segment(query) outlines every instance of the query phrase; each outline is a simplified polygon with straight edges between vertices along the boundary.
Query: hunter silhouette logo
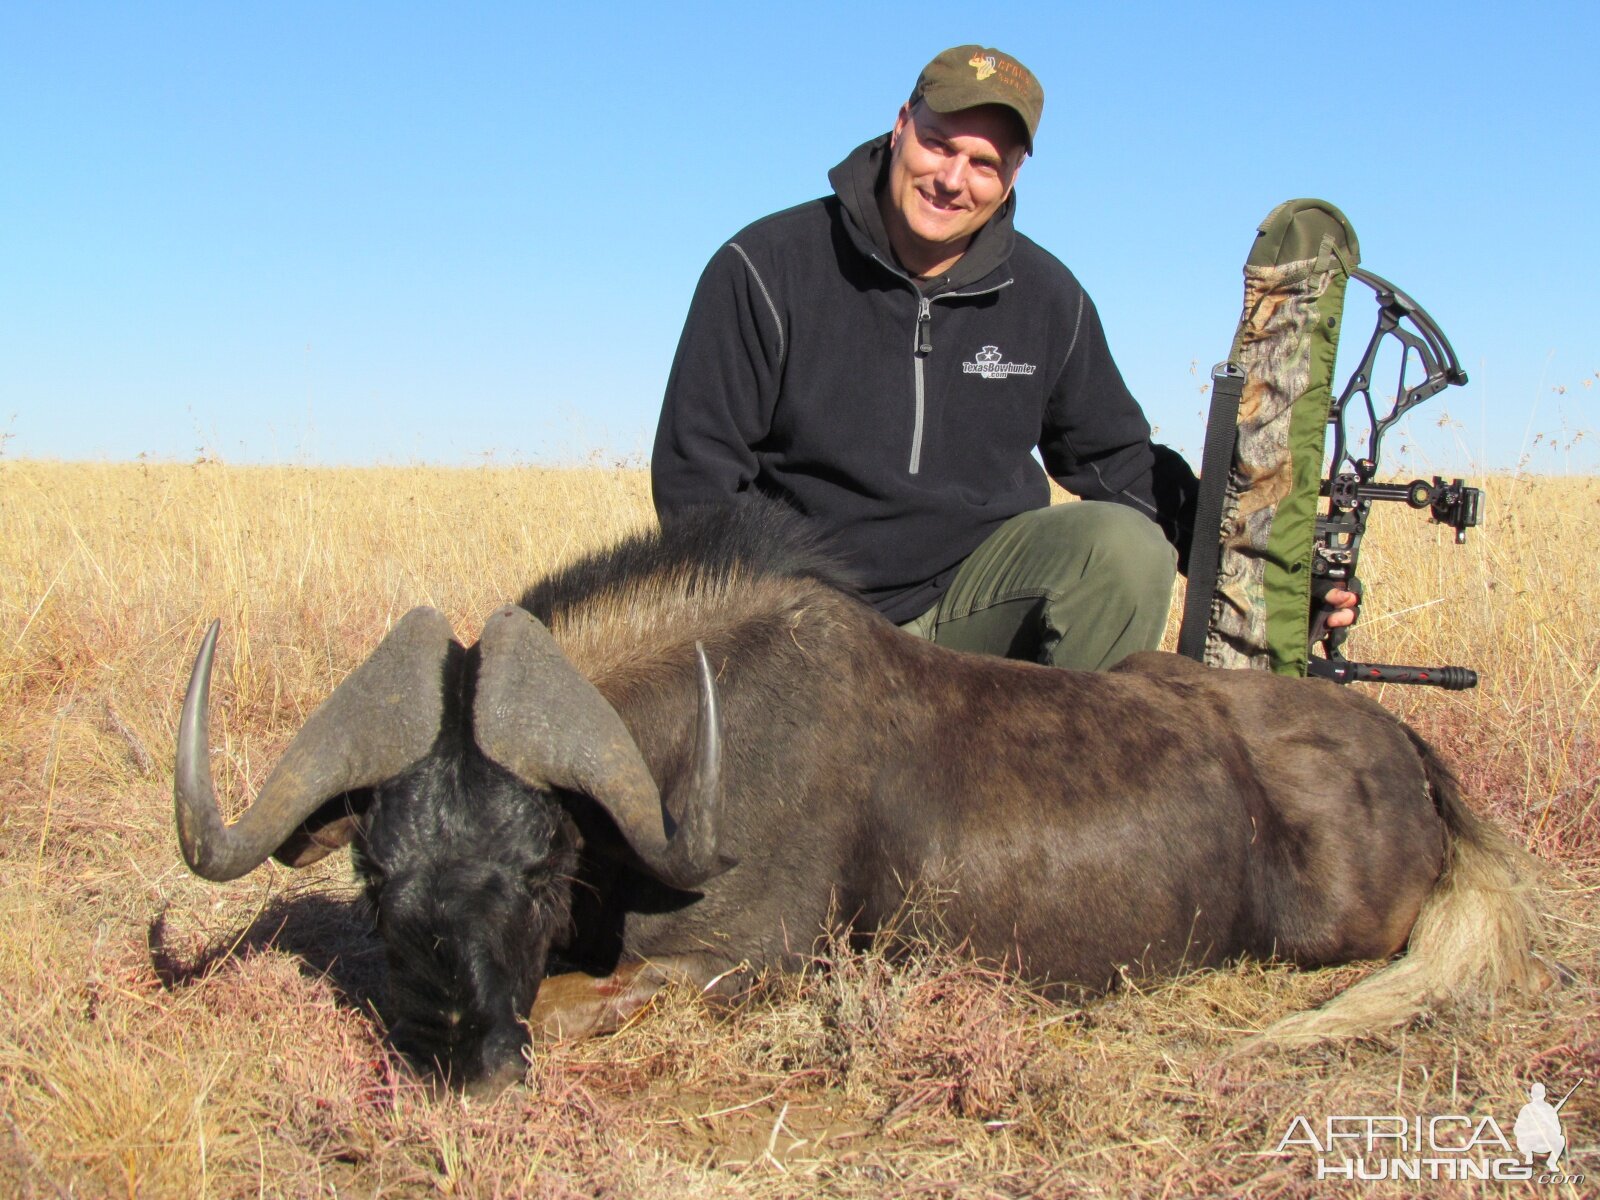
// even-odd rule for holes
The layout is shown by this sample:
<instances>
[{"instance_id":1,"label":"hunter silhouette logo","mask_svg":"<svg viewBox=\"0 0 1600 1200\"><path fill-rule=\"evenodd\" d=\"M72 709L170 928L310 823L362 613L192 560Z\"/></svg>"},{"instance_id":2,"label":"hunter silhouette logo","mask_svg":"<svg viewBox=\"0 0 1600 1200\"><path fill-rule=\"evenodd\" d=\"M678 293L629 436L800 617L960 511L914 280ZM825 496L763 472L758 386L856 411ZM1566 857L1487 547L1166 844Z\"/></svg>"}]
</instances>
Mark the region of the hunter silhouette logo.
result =
<instances>
[{"instance_id":1,"label":"hunter silhouette logo","mask_svg":"<svg viewBox=\"0 0 1600 1200\"><path fill-rule=\"evenodd\" d=\"M1547 1103L1545 1084L1536 1081L1530 1090L1529 1102L1522 1107L1514 1125L1514 1134L1518 1151L1530 1165L1535 1156L1548 1156L1545 1167L1553 1173L1566 1145L1559 1113L1578 1085L1574 1085L1562 1099L1554 1105Z\"/></svg>"},{"instance_id":2,"label":"hunter silhouette logo","mask_svg":"<svg viewBox=\"0 0 1600 1200\"><path fill-rule=\"evenodd\" d=\"M981 82L996 73L997 63L995 56L987 56L977 52L969 60L969 66L976 68L976 79Z\"/></svg>"},{"instance_id":3,"label":"hunter silhouette logo","mask_svg":"<svg viewBox=\"0 0 1600 1200\"><path fill-rule=\"evenodd\" d=\"M1003 356L997 346L987 343L976 352L972 361L962 363L964 374L975 374L984 379L1002 379L1010 375L1033 375L1037 367L1033 364L1009 362L1002 361Z\"/></svg>"}]
</instances>

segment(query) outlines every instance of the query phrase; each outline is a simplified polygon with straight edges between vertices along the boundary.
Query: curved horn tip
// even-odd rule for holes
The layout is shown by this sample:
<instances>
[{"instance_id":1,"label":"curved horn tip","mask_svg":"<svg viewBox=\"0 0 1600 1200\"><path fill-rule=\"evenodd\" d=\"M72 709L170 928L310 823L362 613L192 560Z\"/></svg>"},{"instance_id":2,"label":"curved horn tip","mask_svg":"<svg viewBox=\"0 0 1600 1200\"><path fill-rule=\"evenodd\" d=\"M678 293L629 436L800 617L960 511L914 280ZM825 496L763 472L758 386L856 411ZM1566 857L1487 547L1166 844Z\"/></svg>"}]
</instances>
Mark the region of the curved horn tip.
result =
<instances>
[{"instance_id":1,"label":"curved horn tip","mask_svg":"<svg viewBox=\"0 0 1600 1200\"><path fill-rule=\"evenodd\" d=\"M185 709L190 705L190 694L196 692L197 686L207 693L216 646L220 635L220 617L211 620L206 627L192 667L190 677L185 696ZM203 702L206 696L196 697Z\"/></svg>"},{"instance_id":2,"label":"curved horn tip","mask_svg":"<svg viewBox=\"0 0 1600 1200\"><path fill-rule=\"evenodd\" d=\"M696 640L695 645L700 681L703 691L710 694L714 701L716 690L716 674L710 666L703 642Z\"/></svg>"},{"instance_id":3,"label":"curved horn tip","mask_svg":"<svg viewBox=\"0 0 1600 1200\"><path fill-rule=\"evenodd\" d=\"M305 722L250 805L232 826L225 825L216 802L210 766L206 714L210 678L219 622L212 622L196 659L179 724L174 784L177 831L185 860L196 873L218 882L238 877L266 860L317 807L334 795L374 784L420 759L437 736L443 701L439 691L441 660L452 640L448 620L436 609L420 605L404 615L370 657L347 677Z\"/></svg>"},{"instance_id":4,"label":"curved horn tip","mask_svg":"<svg viewBox=\"0 0 1600 1200\"><path fill-rule=\"evenodd\" d=\"M700 750L708 755L710 768L714 775L720 775L721 741L721 723L720 706L716 687L715 674L710 665L702 642L696 640L695 645L698 669L698 701L697 742Z\"/></svg>"},{"instance_id":5,"label":"curved horn tip","mask_svg":"<svg viewBox=\"0 0 1600 1200\"><path fill-rule=\"evenodd\" d=\"M723 799L721 719L715 679L702 643L695 641L698 672L698 707L689 775L673 797L679 807L669 841L667 883L692 889L738 864L736 859L720 849Z\"/></svg>"},{"instance_id":6,"label":"curved horn tip","mask_svg":"<svg viewBox=\"0 0 1600 1200\"><path fill-rule=\"evenodd\" d=\"M181 851L190 869L201 876L218 882L234 878L241 872L231 871L232 863L217 863L212 849L222 822L216 807L209 763L208 721L209 689L221 619L215 617L208 625L195 658L180 715L174 769L174 795L176 823Z\"/></svg>"},{"instance_id":7,"label":"curved horn tip","mask_svg":"<svg viewBox=\"0 0 1600 1200\"><path fill-rule=\"evenodd\" d=\"M180 719L180 734L185 727L203 734L206 721L209 695L209 687L216 647L220 632L220 618L213 618L207 626L193 664Z\"/></svg>"}]
</instances>

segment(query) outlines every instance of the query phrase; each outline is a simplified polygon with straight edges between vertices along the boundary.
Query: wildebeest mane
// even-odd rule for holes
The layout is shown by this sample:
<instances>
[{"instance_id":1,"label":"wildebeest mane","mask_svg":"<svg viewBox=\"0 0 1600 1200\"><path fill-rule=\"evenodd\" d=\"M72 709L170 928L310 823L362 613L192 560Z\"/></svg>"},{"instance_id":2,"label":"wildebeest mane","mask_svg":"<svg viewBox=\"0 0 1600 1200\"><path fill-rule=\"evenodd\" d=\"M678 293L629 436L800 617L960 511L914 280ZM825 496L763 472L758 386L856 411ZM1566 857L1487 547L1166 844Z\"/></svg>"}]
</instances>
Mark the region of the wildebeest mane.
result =
<instances>
[{"instance_id":1,"label":"wildebeest mane","mask_svg":"<svg viewBox=\"0 0 1600 1200\"><path fill-rule=\"evenodd\" d=\"M533 585L523 594L519 605L549 625L567 611L607 591L636 589L654 577L678 578L687 592L719 587L735 577L747 580L766 577L814 580L835 589L853 593L856 587L846 571L826 552L818 538L799 514L780 502L755 496L742 504L699 506L661 528L639 531L615 545L584 556Z\"/></svg>"},{"instance_id":2,"label":"wildebeest mane","mask_svg":"<svg viewBox=\"0 0 1600 1200\"><path fill-rule=\"evenodd\" d=\"M540 580L524 593L518 604L549 626L571 658L594 679L614 668L623 649L636 658L668 655L698 640L710 641L749 622L802 608L819 593L855 595L855 584L800 515L780 502L754 496L737 505L700 507L670 521L664 528L641 531L608 548L586 555Z\"/></svg>"}]
</instances>

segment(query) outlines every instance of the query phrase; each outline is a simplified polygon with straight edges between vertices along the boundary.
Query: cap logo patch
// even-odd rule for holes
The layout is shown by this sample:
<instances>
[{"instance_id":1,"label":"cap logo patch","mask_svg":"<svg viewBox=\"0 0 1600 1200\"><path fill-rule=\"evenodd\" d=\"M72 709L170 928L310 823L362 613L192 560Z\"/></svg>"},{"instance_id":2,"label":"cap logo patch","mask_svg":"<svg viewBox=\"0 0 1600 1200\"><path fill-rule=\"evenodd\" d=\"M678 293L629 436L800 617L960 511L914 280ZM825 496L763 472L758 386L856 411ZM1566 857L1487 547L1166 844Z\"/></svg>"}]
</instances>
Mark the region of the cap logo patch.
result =
<instances>
[{"instance_id":1,"label":"cap logo patch","mask_svg":"<svg viewBox=\"0 0 1600 1200\"><path fill-rule=\"evenodd\" d=\"M969 58L968 65L976 68L976 79L980 81L984 80L995 74L997 69L997 61L995 56L978 53Z\"/></svg>"}]
</instances>

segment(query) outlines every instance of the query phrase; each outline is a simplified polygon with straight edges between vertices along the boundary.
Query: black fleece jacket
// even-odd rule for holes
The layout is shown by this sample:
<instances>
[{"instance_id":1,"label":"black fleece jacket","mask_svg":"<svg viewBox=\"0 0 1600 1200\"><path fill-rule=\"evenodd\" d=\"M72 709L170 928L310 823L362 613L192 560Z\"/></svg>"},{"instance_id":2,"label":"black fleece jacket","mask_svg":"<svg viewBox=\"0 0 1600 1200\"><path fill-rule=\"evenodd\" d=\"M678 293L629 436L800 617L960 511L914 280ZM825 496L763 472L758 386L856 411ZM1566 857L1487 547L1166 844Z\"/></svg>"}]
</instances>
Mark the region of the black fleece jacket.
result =
<instances>
[{"instance_id":1,"label":"black fleece jacket","mask_svg":"<svg viewBox=\"0 0 1600 1200\"><path fill-rule=\"evenodd\" d=\"M695 505L734 502L751 492L778 498L810 518L860 583L864 597L893 621L908 621L933 605L963 560L1005 520L1049 503L1049 488L1033 449L1060 484L1080 497L1128 503L1158 520L1149 425L1114 364L1095 308L1069 269L1014 228L1015 193L979 233L949 275L919 285L893 258L874 197L889 153L887 135L861 146L829 174L835 193L749 225L715 254L699 282L673 364L652 457L654 500L663 524Z\"/></svg>"}]
</instances>

